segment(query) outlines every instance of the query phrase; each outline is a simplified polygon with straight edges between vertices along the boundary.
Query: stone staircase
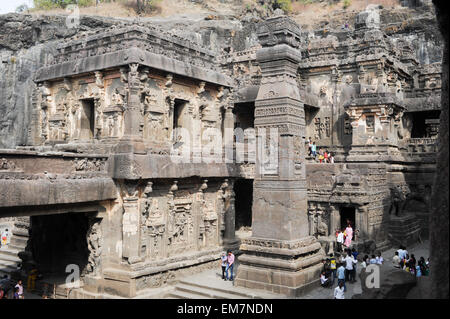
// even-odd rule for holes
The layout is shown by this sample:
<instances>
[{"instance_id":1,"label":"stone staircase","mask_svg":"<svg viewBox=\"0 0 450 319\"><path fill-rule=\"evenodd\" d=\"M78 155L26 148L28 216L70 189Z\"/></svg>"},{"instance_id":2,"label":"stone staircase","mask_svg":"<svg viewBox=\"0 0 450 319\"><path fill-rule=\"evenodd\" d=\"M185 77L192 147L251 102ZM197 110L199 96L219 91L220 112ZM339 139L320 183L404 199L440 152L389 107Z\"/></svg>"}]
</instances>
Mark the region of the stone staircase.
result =
<instances>
[{"instance_id":1,"label":"stone staircase","mask_svg":"<svg viewBox=\"0 0 450 319\"><path fill-rule=\"evenodd\" d=\"M415 244L419 242L421 231L420 221L414 216L403 216L401 217L392 217L389 223L389 235L391 242L395 245L404 245L408 247Z\"/></svg>"},{"instance_id":2,"label":"stone staircase","mask_svg":"<svg viewBox=\"0 0 450 319\"><path fill-rule=\"evenodd\" d=\"M19 252L24 252L28 241L29 218L25 217L26 218L17 218L12 224L11 236L10 243L6 246L2 246L0 249L0 277L6 274L10 276L14 276L14 273L18 271L18 268L22 261L19 257Z\"/></svg>"},{"instance_id":3,"label":"stone staircase","mask_svg":"<svg viewBox=\"0 0 450 319\"><path fill-rule=\"evenodd\" d=\"M167 299L276 299L283 298L283 296L269 293L264 291L257 291L248 289L241 287L234 286L234 282L222 280L219 273L214 270L210 270L185 278L180 280L175 284L173 289L163 297Z\"/></svg>"}]
</instances>

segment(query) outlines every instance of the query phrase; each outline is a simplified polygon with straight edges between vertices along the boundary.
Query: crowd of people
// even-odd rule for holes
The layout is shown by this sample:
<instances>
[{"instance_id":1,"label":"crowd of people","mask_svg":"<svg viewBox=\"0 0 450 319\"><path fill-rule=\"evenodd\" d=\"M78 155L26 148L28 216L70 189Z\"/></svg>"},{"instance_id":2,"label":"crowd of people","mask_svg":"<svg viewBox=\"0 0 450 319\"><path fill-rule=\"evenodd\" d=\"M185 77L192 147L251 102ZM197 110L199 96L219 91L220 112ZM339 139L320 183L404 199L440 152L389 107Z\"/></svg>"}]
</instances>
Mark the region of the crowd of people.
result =
<instances>
[{"instance_id":1,"label":"crowd of people","mask_svg":"<svg viewBox=\"0 0 450 319\"><path fill-rule=\"evenodd\" d=\"M395 267L406 271L418 277L424 276L428 276L430 271L430 267L429 257L426 261L424 257L420 257L418 262L413 254L409 255L406 247L402 245L395 253L392 261Z\"/></svg>"},{"instance_id":2,"label":"crowd of people","mask_svg":"<svg viewBox=\"0 0 450 319\"><path fill-rule=\"evenodd\" d=\"M322 148L319 148L319 150L317 150L317 146L315 142L312 142L311 138L308 138L307 142L308 148L308 156L313 158L320 163L334 163L334 157L332 153Z\"/></svg>"},{"instance_id":3,"label":"crowd of people","mask_svg":"<svg viewBox=\"0 0 450 319\"><path fill-rule=\"evenodd\" d=\"M337 285L334 289L334 299L344 299L347 288L347 283L356 283L357 268L360 267L363 269L372 264L383 265L384 261L381 252L370 256L366 253L363 257L352 244L356 231L354 231L350 221L347 219L347 228L336 231L336 236L337 248L334 253L331 253L328 258L323 260L323 266L320 277L321 286L325 288L330 288L334 287L337 278ZM429 275L429 258L427 262L423 256L417 262L414 254L409 255L406 247L401 246L396 252L392 260L394 267L405 270L418 277Z\"/></svg>"}]
</instances>

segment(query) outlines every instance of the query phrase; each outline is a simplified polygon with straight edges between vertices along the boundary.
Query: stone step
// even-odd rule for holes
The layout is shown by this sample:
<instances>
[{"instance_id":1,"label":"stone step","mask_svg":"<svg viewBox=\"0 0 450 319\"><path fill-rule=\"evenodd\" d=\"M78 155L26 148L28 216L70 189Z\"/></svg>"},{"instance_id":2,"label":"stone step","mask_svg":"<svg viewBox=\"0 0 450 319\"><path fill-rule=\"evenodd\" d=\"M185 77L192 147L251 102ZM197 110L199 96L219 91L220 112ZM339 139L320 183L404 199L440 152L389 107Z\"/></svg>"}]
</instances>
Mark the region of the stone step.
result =
<instances>
[{"instance_id":1,"label":"stone step","mask_svg":"<svg viewBox=\"0 0 450 319\"><path fill-rule=\"evenodd\" d=\"M222 293L235 296L234 298L242 298L257 299L261 298L255 294L239 291L232 291L226 288L217 286L213 286L194 282L190 281L182 280L181 279L180 284L192 286L206 290L210 290L215 291L218 293Z\"/></svg>"},{"instance_id":2,"label":"stone step","mask_svg":"<svg viewBox=\"0 0 450 319\"><path fill-rule=\"evenodd\" d=\"M21 263L21 259L16 255L8 253L4 253L6 252L0 250L0 261L6 261L10 262Z\"/></svg>"},{"instance_id":3,"label":"stone step","mask_svg":"<svg viewBox=\"0 0 450 319\"><path fill-rule=\"evenodd\" d=\"M200 287L188 284L180 283L176 285L176 292L180 291L189 293L202 296L202 298L223 299L241 299L244 297L242 296L237 294L233 294L233 292L232 291L224 292L219 290L215 288L204 287Z\"/></svg>"},{"instance_id":4,"label":"stone step","mask_svg":"<svg viewBox=\"0 0 450 319\"><path fill-rule=\"evenodd\" d=\"M14 256L18 258L19 258L18 255L20 251L19 250L10 248L10 246L6 247L8 248L0 248L0 256L5 255ZM1 260L1 256L0 258Z\"/></svg>"},{"instance_id":5,"label":"stone step","mask_svg":"<svg viewBox=\"0 0 450 319\"><path fill-rule=\"evenodd\" d=\"M172 291L167 297L174 299L213 299L205 296L193 293L184 291L180 291L176 289L177 290Z\"/></svg>"}]
</instances>

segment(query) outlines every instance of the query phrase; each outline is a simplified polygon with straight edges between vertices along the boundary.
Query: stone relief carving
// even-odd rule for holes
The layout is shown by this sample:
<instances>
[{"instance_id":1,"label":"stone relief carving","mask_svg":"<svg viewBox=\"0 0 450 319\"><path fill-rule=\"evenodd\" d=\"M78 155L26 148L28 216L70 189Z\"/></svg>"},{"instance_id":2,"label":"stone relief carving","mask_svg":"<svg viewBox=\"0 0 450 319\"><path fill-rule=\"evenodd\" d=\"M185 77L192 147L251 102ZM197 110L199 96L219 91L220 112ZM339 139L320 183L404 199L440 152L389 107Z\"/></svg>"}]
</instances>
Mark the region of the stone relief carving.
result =
<instances>
[{"instance_id":1,"label":"stone relief carving","mask_svg":"<svg viewBox=\"0 0 450 319\"><path fill-rule=\"evenodd\" d=\"M74 161L73 166L73 170L76 171L85 171L87 172L102 171L105 169L106 161L105 159L93 158L75 158Z\"/></svg>"},{"instance_id":2,"label":"stone relief carving","mask_svg":"<svg viewBox=\"0 0 450 319\"><path fill-rule=\"evenodd\" d=\"M101 219L94 218L90 218L89 223L89 227L87 235L87 241L89 253L88 258L88 263L86 267L86 274L92 274L96 276L100 275L101 271L101 261L102 245L103 247L102 240L101 223Z\"/></svg>"}]
</instances>

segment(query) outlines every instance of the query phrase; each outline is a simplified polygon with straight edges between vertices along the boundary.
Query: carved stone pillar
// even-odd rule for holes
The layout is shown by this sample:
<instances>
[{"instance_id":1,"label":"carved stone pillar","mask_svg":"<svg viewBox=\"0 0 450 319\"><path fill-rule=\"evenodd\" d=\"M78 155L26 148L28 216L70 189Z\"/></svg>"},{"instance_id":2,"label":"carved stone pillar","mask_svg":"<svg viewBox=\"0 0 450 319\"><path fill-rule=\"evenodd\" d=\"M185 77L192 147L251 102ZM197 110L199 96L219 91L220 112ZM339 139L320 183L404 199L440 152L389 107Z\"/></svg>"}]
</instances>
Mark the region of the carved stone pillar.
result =
<instances>
[{"instance_id":1,"label":"carved stone pillar","mask_svg":"<svg viewBox=\"0 0 450 319\"><path fill-rule=\"evenodd\" d=\"M363 239L368 238L368 213L368 209L367 205L363 206L360 206L357 208L356 221L355 229L359 229L359 238L357 239Z\"/></svg>"},{"instance_id":2,"label":"carved stone pillar","mask_svg":"<svg viewBox=\"0 0 450 319\"><path fill-rule=\"evenodd\" d=\"M225 248L230 249L236 249L238 246L238 241L235 235L235 194L233 188L233 181L227 181L228 186L225 190L224 201L224 220L225 226L223 243Z\"/></svg>"},{"instance_id":3,"label":"carved stone pillar","mask_svg":"<svg viewBox=\"0 0 450 319\"><path fill-rule=\"evenodd\" d=\"M129 65L128 77L122 79L128 83L128 96L123 117L124 115L124 127L123 136L115 150L118 153L135 153L144 154L146 153L143 141L142 133L140 127L142 120L140 95L141 91L141 84L138 70L139 64L134 63Z\"/></svg>"},{"instance_id":4,"label":"carved stone pillar","mask_svg":"<svg viewBox=\"0 0 450 319\"><path fill-rule=\"evenodd\" d=\"M336 229L340 229L341 225L340 215L339 210L338 208L332 205L331 207L330 205L330 234L334 234L336 230Z\"/></svg>"},{"instance_id":5,"label":"carved stone pillar","mask_svg":"<svg viewBox=\"0 0 450 319\"><path fill-rule=\"evenodd\" d=\"M257 155L253 196L252 229L252 236L242 242L241 249L245 253L239 258L240 264L236 280L237 285L252 288L257 288L293 296L300 295L318 282L322 259L321 246L309 232L307 210L307 198L305 164L305 117L304 108L296 80L298 64L301 59L299 47L301 30L297 24L285 16L277 16L268 19L257 27L258 38L263 48L257 51L256 58L261 68L262 76L261 83L255 104L255 126L257 130L259 143ZM267 136L272 135L269 139L260 135L265 131Z\"/></svg>"},{"instance_id":6,"label":"carved stone pillar","mask_svg":"<svg viewBox=\"0 0 450 319\"><path fill-rule=\"evenodd\" d=\"M137 182L125 182L124 185L123 208L124 210L123 214L122 227L123 236L122 243L122 256L127 259L130 264L141 261L140 254L140 215Z\"/></svg>"},{"instance_id":7,"label":"carved stone pillar","mask_svg":"<svg viewBox=\"0 0 450 319\"><path fill-rule=\"evenodd\" d=\"M223 121L223 126L224 130L223 134L225 150L224 152L225 156L225 163L233 163L234 145L234 121L235 123L233 111L234 106L233 101L233 97L232 99L233 94L231 90L229 90L226 97L224 106L225 110Z\"/></svg>"}]
</instances>

